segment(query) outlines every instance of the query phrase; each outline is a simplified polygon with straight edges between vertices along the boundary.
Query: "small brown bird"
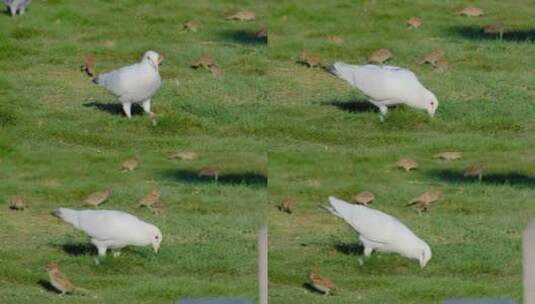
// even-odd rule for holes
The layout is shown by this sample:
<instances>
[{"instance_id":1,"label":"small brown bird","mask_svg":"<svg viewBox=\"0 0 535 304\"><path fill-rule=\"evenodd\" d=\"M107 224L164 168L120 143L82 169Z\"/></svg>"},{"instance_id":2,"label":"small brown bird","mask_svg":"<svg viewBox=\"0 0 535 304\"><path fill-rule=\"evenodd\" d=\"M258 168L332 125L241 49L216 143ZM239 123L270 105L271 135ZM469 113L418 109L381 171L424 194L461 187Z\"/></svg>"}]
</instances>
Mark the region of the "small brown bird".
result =
<instances>
[{"instance_id":1,"label":"small brown bird","mask_svg":"<svg viewBox=\"0 0 535 304\"><path fill-rule=\"evenodd\" d=\"M199 157L198 153L190 151L179 151L177 152L172 154L167 158L171 159L188 160L194 160L198 158Z\"/></svg>"},{"instance_id":2,"label":"small brown bird","mask_svg":"<svg viewBox=\"0 0 535 304\"><path fill-rule=\"evenodd\" d=\"M475 7L467 7L462 10L457 12L456 14L459 15L469 17L476 17L484 15L484 13L482 9Z\"/></svg>"},{"instance_id":3,"label":"small brown bird","mask_svg":"<svg viewBox=\"0 0 535 304\"><path fill-rule=\"evenodd\" d=\"M139 163L140 162L136 159L138 158L132 158L123 162L121 166L122 168L122 172L129 172L134 170L138 167Z\"/></svg>"},{"instance_id":4,"label":"small brown bird","mask_svg":"<svg viewBox=\"0 0 535 304\"><path fill-rule=\"evenodd\" d=\"M436 66L437 62L443 58L444 58L444 54L442 50L437 48L437 49L432 50L431 52L425 55L423 59L418 63L421 64L431 64L432 66Z\"/></svg>"},{"instance_id":5,"label":"small brown bird","mask_svg":"<svg viewBox=\"0 0 535 304\"><path fill-rule=\"evenodd\" d=\"M22 195L18 195L11 197L9 200L9 208L13 210L23 210L28 207L27 206L25 202L24 197Z\"/></svg>"},{"instance_id":6,"label":"small brown bird","mask_svg":"<svg viewBox=\"0 0 535 304\"><path fill-rule=\"evenodd\" d=\"M137 206L140 207L147 207L151 210L152 206L158 203L160 199L160 192L157 190L153 190L150 192L145 196L141 199L139 201Z\"/></svg>"},{"instance_id":7,"label":"small brown bird","mask_svg":"<svg viewBox=\"0 0 535 304\"><path fill-rule=\"evenodd\" d=\"M317 188L321 186L321 181L318 179L309 179L305 181L305 185L309 187Z\"/></svg>"},{"instance_id":8,"label":"small brown bird","mask_svg":"<svg viewBox=\"0 0 535 304\"><path fill-rule=\"evenodd\" d=\"M204 69L209 70L213 75L217 76L221 74L222 72L221 68L219 66L211 55L207 53L203 53L197 60L190 65L192 68L197 69L201 68Z\"/></svg>"},{"instance_id":9,"label":"small brown bird","mask_svg":"<svg viewBox=\"0 0 535 304\"><path fill-rule=\"evenodd\" d=\"M333 35L331 35L326 37L327 40L334 43L339 44L343 43L344 41L341 37Z\"/></svg>"},{"instance_id":10,"label":"small brown bird","mask_svg":"<svg viewBox=\"0 0 535 304\"><path fill-rule=\"evenodd\" d=\"M227 15L226 14L225 19L229 20L246 21L251 21L256 20L256 13L252 11L245 10L241 10Z\"/></svg>"},{"instance_id":11,"label":"small brown bird","mask_svg":"<svg viewBox=\"0 0 535 304\"><path fill-rule=\"evenodd\" d=\"M446 160L449 161L454 160L458 160L462 158L462 152L458 152L448 151L447 152L443 152L433 155L433 158L436 159Z\"/></svg>"},{"instance_id":12,"label":"small brown bird","mask_svg":"<svg viewBox=\"0 0 535 304\"><path fill-rule=\"evenodd\" d=\"M316 290L326 295L332 295L336 288L333 282L327 278L323 277L318 274L314 272L310 272L309 277L310 282L310 286L314 288Z\"/></svg>"},{"instance_id":13,"label":"small brown bird","mask_svg":"<svg viewBox=\"0 0 535 304\"><path fill-rule=\"evenodd\" d=\"M303 50L299 55L297 62L298 63L304 64L310 68L317 67L321 65L321 59L319 54L317 53L313 53Z\"/></svg>"},{"instance_id":14,"label":"small brown bird","mask_svg":"<svg viewBox=\"0 0 535 304\"><path fill-rule=\"evenodd\" d=\"M52 261L46 264L46 269L48 273L51 285L62 293L60 295L76 293L76 292L87 293L88 291L84 289L77 287L60 271L57 263Z\"/></svg>"},{"instance_id":15,"label":"small brown bird","mask_svg":"<svg viewBox=\"0 0 535 304\"><path fill-rule=\"evenodd\" d=\"M198 177L214 177L215 182L217 183L220 171L219 168L206 166L200 169L198 173Z\"/></svg>"},{"instance_id":16,"label":"small brown bird","mask_svg":"<svg viewBox=\"0 0 535 304\"><path fill-rule=\"evenodd\" d=\"M255 37L258 39L268 39L268 28L266 26L262 26L255 34Z\"/></svg>"},{"instance_id":17,"label":"small brown bird","mask_svg":"<svg viewBox=\"0 0 535 304\"><path fill-rule=\"evenodd\" d=\"M419 168L417 162L411 159L400 159L396 164L396 165L398 168L402 168L407 172L411 171L411 170Z\"/></svg>"},{"instance_id":18,"label":"small brown bird","mask_svg":"<svg viewBox=\"0 0 535 304\"><path fill-rule=\"evenodd\" d=\"M423 193L419 196L408 203L407 206L410 206L417 205L417 209L419 213L428 211L428 209L431 205L433 203L439 200L442 196L442 192L440 191L429 191Z\"/></svg>"},{"instance_id":19,"label":"small brown bird","mask_svg":"<svg viewBox=\"0 0 535 304\"><path fill-rule=\"evenodd\" d=\"M287 214L292 214L295 203L296 203L295 200L289 197L285 197L280 203L278 207L279 211L289 213Z\"/></svg>"},{"instance_id":20,"label":"small brown bird","mask_svg":"<svg viewBox=\"0 0 535 304\"><path fill-rule=\"evenodd\" d=\"M382 64L391 58L392 58L392 54L391 51L385 48L381 48L383 49L379 49L373 52L369 55L368 60L370 62L374 62L380 64Z\"/></svg>"},{"instance_id":21,"label":"small brown bird","mask_svg":"<svg viewBox=\"0 0 535 304\"><path fill-rule=\"evenodd\" d=\"M505 31L505 27L503 23L499 22L498 23L490 24L483 27L483 32L486 34L499 34L499 39L501 40Z\"/></svg>"},{"instance_id":22,"label":"small brown bird","mask_svg":"<svg viewBox=\"0 0 535 304\"><path fill-rule=\"evenodd\" d=\"M92 193L84 200L85 204L93 207L97 207L101 204L108 200L112 193L112 189L108 189L106 190Z\"/></svg>"},{"instance_id":23,"label":"small brown bird","mask_svg":"<svg viewBox=\"0 0 535 304\"><path fill-rule=\"evenodd\" d=\"M358 204L360 204L366 206L371 203L372 203L375 198L375 196L372 192L366 191L358 193L354 196L353 197L353 201Z\"/></svg>"},{"instance_id":24,"label":"small brown bird","mask_svg":"<svg viewBox=\"0 0 535 304\"><path fill-rule=\"evenodd\" d=\"M200 24L196 21L192 20L187 20L189 21L185 21L183 24L182 32L197 32L199 25Z\"/></svg>"},{"instance_id":25,"label":"small brown bird","mask_svg":"<svg viewBox=\"0 0 535 304\"><path fill-rule=\"evenodd\" d=\"M408 21L407 19L408 28L411 29L415 29L419 28L422 24L422 22L421 18L417 17L411 17Z\"/></svg>"},{"instance_id":26,"label":"small brown bird","mask_svg":"<svg viewBox=\"0 0 535 304\"><path fill-rule=\"evenodd\" d=\"M482 179L484 168L480 165L474 164L467 166L464 170L464 177L473 177L477 176L480 183L482 180Z\"/></svg>"}]
</instances>

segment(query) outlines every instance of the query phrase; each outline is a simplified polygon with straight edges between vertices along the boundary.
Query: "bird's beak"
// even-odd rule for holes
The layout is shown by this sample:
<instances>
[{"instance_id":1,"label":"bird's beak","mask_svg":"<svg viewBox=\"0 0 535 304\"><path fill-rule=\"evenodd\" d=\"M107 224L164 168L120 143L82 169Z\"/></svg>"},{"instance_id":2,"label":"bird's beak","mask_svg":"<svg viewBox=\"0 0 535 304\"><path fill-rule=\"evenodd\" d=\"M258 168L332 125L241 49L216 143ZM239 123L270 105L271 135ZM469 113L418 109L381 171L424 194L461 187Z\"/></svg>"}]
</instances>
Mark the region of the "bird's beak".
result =
<instances>
[{"instance_id":1,"label":"bird's beak","mask_svg":"<svg viewBox=\"0 0 535 304\"><path fill-rule=\"evenodd\" d=\"M157 244L153 244L153 248L156 254L158 254L159 250L159 245Z\"/></svg>"},{"instance_id":2,"label":"bird's beak","mask_svg":"<svg viewBox=\"0 0 535 304\"><path fill-rule=\"evenodd\" d=\"M161 65L165 58L165 56L161 54L160 53L157 64L160 65Z\"/></svg>"},{"instance_id":3,"label":"bird's beak","mask_svg":"<svg viewBox=\"0 0 535 304\"><path fill-rule=\"evenodd\" d=\"M433 118L435 114L435 111L431 110L428 110L428 113L431 118Z\"/></svg>"}]
</instances>

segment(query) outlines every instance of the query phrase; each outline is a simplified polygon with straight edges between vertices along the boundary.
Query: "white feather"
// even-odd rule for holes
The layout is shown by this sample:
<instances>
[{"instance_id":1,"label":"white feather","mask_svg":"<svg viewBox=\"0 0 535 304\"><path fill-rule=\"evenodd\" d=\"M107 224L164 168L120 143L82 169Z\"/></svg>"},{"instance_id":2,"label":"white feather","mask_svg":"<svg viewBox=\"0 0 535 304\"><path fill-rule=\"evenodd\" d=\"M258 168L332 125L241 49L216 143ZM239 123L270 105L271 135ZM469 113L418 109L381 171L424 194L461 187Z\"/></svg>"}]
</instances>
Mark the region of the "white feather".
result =
<instances>
[{"instance_id":1,"label":"white feather","mask_svg":"<svg viewBox=\"0 0 535 304\"><path fill-rule=\"evenodd\" d=\"M336 62L331 66L330 71L336 76L346 81L351 85L357 88L369 97L370 101L379 107L400 104L405 104L412 107L420 109L428 110L432 116L438 106L438 102L434 94L424 87L417 78L415 74L409 70L397 67L384 65L383 66L373 65L353 65L340 62ZM430 102L434 102L433 106ZM386 111L386 109L380 111Z\"/></svg>"},{"instance_id":2,"label":"white feather","mask_svg":"<svg viewBox=\"0 0 535 304\"><path fill-rule=\"evenodd\" d=\"M92 242L99 248L99 254L105 253L107 248L115 248L119 249L128 245L145 246L153 244L155 234L159 235L161 242L161 234L158 228L151 224L147 223L128 213L112 210L75 210L67 208L58 208L52 214L71 224L76 228L83 231L90 237Z\"/></svg>"},{"instance_id":3,"label":"white feather","mask_svg":"<svg viewBox=\"0 0 535 304\"><path fill-rule=\"evenodd\" d=\"M380 211L362 205L350 204L344 201L331 196L329 202L332 208L332 213L341 218L355 230L360 234L360 238L365 248L365 253L369 254L372 250L388 252L396 252L406 257L420 260L423 268L428 260L422 254L431 256L431 252L427 243L418 237L408 228L397 219Z\"/></svg>"}]
</instances>

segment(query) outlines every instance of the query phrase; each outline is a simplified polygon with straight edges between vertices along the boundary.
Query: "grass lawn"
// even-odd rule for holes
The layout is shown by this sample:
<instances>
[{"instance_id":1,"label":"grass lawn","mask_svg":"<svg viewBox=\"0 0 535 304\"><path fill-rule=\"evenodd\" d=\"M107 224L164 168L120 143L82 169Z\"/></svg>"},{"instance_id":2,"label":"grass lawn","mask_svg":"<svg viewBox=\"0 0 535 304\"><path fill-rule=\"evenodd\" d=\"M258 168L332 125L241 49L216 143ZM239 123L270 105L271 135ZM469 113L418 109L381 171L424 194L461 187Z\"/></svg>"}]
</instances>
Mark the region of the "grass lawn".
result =
<instances>
[{"instance_id":1,"label":"grass lawn","mask_svg":"<svg viewBox=\"0 0 535 304\"><path fill-rule=\"evenodd\" d=\"M180 296L223 295L256 298L255 235L259 223L270 217L270 294L272 303L436 303L443 298L457 296L521 297L520 235L527 222L535 216L535 90L535 54L532 18L535 8L529 1L314 1L159 1L94 1L35 0L24 16L15 18L0 14L0 201L24 193L31 208L18 213L0 207L0 303L34 303L36 299L52 303L66 301L46 289L45 262L54 259L73 282L99 296L72 296L67 299L72 303L123 302L169 303ZM441 102L436 116L431 121L424 112L402 107L391 111L385 122L380 124L377 111L364 102L364 96L319 68L310 69L295 63L301 49L320 53L324 64L339 60L361 64L373 49L387 47L395 54L389 64L411 68ZM355 251L356 237L344 223L316 208L332 194L346 199L359 190L370 190L378 195L374 206L398 217L433 247L433 259L423 271L416 263L393 255L375 255L359 268ZM164 235L161 254L155 256L149 248L133 248L95 267L94 254L81 233L48 215L57 206L80 208L86 195L111 185L114 193L102 208L126 210L160 226ZM105 72L136 61L150 48L165 54L166 59L160 69L163 85L152 101L158 124L154 127L146 115L135 115L130 121L123 117L113 97L78 71L84 55L95 54L97 72ZM339 285L338 295L326 298L303 288L309 270L315 267ZM422 217L404 205L409 199L431 188L444 190L444 200ZM157 184L167 208L160 217L135 207L134 203ZM211 53L224 72L219 78L188 66L205 52ZM443 49L450 68L441 73L417 62L434 48ZM514 31L500 40L480 34L479 26L501 20ZM459 172L469 163L481 163L487 168L482 184L461 177ZM256 11L256 22L225 21L223 12L241 8ZM195 176L204 165L219 165L223 172L218 183ZM298 204L294 215L280 214L274 206L284 196L296 197ZM464 151L464 160L453 162L432 161L431 154L448 150ZM421 166L416 172L405 173L391 167L401 157L414 158ZM480 6L487 15L477 18L463 18L452 13L468 5ZM202 157L193 161L168 160L167 155L177 150L198 151ZM120 162L135 155L142 161L137 171L119 173ZM201 22L197 33L181 33L181 24L190 18ZM424 24L418 30L406 30L405 20L413 16L422 17ZM269 46L253 37L262 25L269 25ZM332 34L345 40L338 45L325 39Z\"/></svg>"},{"instance_id":2,"label":"grass lawn","mask_svg":"<svg viewBox=\"0 0 535 304\"><path fill-rule=\"evenodd\" d=\"M270 137L286 134L277 149L269 155L269 197L274 206L288 195L297 201L294 214L286 215L271 207L270 292L272 303L439 303L444 299L454 297L508 297L520 301L522 292L521 257L521 234L527 223L535 217L535 78L533 67L535 62L535 34L531 18L535 13L535 7L528 1L316 1L279 1L271 7L270 73L277 82L271 101L278 115L270 116L276 126L270 129ZM301 50L319 53L324 63L343 61L356 64L365 62L370 52L379 48L390 48L394 57L388 64L410 68L439 99L440 106L434 119L430 120L425 112L402 107L391 111L384 124L379 122L377 111L362 101L366 98L341 81L317 68L312 69L293 63ZM377 254L360 267L357 235L341 221L318 208L331 194L349 201L354 193L365 190L374 192L377 198L373 206L399 218L429 243L433 250L433 259L422 271L417 263L395 255ZM421 216L404 204L421 193L433 189L444 191L444 198L429 213ZM315 269L338 285L338 294L327 298L305 289L309 271ZM450 66L445 72L434 71L429 65L419 65L420 58L435 48L443 49ZM505 23L514 32L504 35L503 40L483 35L479 27L498 21ZM481 184L461 176L464 166L478 162L486 167L486 176ZM487 15L477 18L467 18L452 14L467 5L480 6ZM420 168L408 174L392 167L401 158L412 158L419 162ZM464 151L464 159L452 162L433 160L431 155L443 151ZM407 30L405 22L412 16L422 17L423 24L418 30ZM326 40L331 34L344 40L338 44Z\"/></svg>"},{"instance_id":3,"label":"grass lawn","mask_svg":"<svg viewBox=\"0 0 535 304\"><path fill-rule=\"evenodd\" d=\"M0 200L5 203L12 195L23 194L30 207L23 212L10 211L4 203L0 211L0 303L173 303L180 297L218 296L256 298L256 236L258 225L264 221L267 177L267 160L265 150L236 130L254 122L250 117L238 117L244 108L253 113L254 104L261 102L259 90L266 73L266 45L249 39L249 28L253 33L262 26L266 16L260 4L248 3L197 1L193 3L132 1L34 1L25 15L17 18L0 15L0 29ZM96 253L83 234L48 214L56 207L84 208L83 201L88 194L108 187L114 189L111 198L100 208L124 210L159 226L163 234L161 252L156 256L150 248L128 248L119 258L108 257L99 267L94 264ZM84 54L95 54L97 71L104 72L139 60L145 51L150 49L165 53L167 59L161 69L163 86L153 100L154 110L158 115L158 124L154 127L146 115L135 115L130 122L123 116L111 95L95 85L78 70ZM91 296L77 295L60 298L50 291L45 266L50 259L58 262L62 271L77 285L91 291ZM188 66L204 52L210 51L225 72L219 79L207 72L193 70ZM165 208L160 217L136 206L137 201L154 188L160 189ZM224 21L223 11L242 7L257 10L259 21L250 23ZM200 159L192 161L168 160L167 155L178 150L199 151ZM196 177L202 166L215 166L221 169L217 185L212 179ZM140 159L139 169L129 173L120 173L121 162L135 156ZM180 33L182 21L197 19L201 24L198 33Z\"/></svg>"}]
</instances>

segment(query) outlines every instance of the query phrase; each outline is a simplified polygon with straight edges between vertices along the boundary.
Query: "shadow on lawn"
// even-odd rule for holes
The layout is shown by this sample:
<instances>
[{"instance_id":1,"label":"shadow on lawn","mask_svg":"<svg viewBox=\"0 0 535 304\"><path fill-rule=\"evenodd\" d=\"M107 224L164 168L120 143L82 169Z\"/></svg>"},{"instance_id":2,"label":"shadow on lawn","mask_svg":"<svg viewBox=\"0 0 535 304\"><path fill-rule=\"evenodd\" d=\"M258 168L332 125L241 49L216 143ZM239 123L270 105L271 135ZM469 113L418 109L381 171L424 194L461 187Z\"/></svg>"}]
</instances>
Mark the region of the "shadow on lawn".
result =
<instances>
[{"instance_id":1,"label":"shadow on lawn","mask_svg":"<svg viewBox=\"0 0 535 304\"><path fill-rule=\"evenodd\" d=\"M93 255L97 255L97 251L94 245L87 243L70 243L72 244L68 244L60 245L60 246L66 253L72 256Z\"/></svg>"},{"instance_id":2,"label":"shadow on lawn","mask_svg":"<svg viewBox=\"0 0 535 304\"><path fill-rule=\"evenodd\" d=\"M485 184L498 185L503 185L522 186L531 187L535 186L535 177L534 177L519 173L512 172L510 173L483 173L481 184ZM465 177L463 171L459 171L448 169L440 170L430 171L429 174L442 180L447 182L456 183L460 182L469 183L477 183L479 182L477 177Z\"/></svg>"},{"instance_id":3,"label":"shadow on lawn","mask_svg":"<svg viewBox=\"0 0 535 304\"><path fill-rule=\"evenodd\" d=\"M37 282L37 283L46 290L46 291L51 292L58 294L61 293L56 289L54 288L52 284L48 281L42 280L42 279Z\"/></svg>"},{"instance_id":4,"label":"shadow on lawn","mask_svg":"<svg viewBox=\"0 0 535 304\"><path fill-rule=\"evenodd\" d=\"M86 107L92 107L97 109L98 110L114 115L119 115L123 116L125 115L123 111L122 105L119 103L109 103L93 102L89 102L84 104L82 104ZM144 112L141 107L136 105L132 105L131 112L132 115L143 115Z\"/></svg>"},{"instance_id":5,"label":"shadow on lawn","mask_svg":"<svg viewBox=\"0 0 535 304\"><path fill-rule=\"evenodd\" d=\"M248 186L261 187L267 187L267 177L261 174L249 172L239 173L225 173L223 172L219 174L217 182L219 184L244 184ZM183 170L179 169L177 170L169 170L164 172L163 175L166 178L188 183L215 183L215 178L207 176L199 176L198 171L188 170Z\"/></svg>"},{"instance_id":6,"label":"shadow on lawn","mask_svg":"<svg viewBox=\"0 0 535 304\"><path fill-rule=\"evenodd\" d=\"M312 284L307 282L302 285L302 287L306 289L310 292L313 293L322 294L324 294L312 286Z\"/></svg>"},{"instance_id":7,"label":"shadow on lawn","mask_svg":"<svg viewBox=\"0 0 535 304\"><path fill-rule=\"evenodd\" d=\"M499 40L499 34L484 34L482 27L472 26L457 26L451 28L451 32L458 35L462 36L464 38L475 40ZM502 40L504 41L523 42L521 41L534 42L535 40L535 30L507 30L503 33Z\"/></svg>"},{"instance_id":8,"label":"shadow on lawn","mask_svg":"<svg viewBox=\"0 0 535 304\"><path fill-rule=\"evenodd\" d=\"M232 31L226 31L221 34L228 39L233 41L237 43L248 44L263 44L267 45L268 39L267 41L267 37L263 38L260 38L256 36L256 31L244 30L236 30Z\"/></svg>"},{"instance_id":9,"label":"shadow on lawn","mask_svg":"<svg viewBox=\"0 0 535 304\"><path fill-rule=\"evenodd\" d=\"M339 252L346 255L363 255L364 251L364 248L362 244L358 243L347 243L339 242L334 245L335 249Z\"/></svg>"},{"instance_id":10,"label":"shadow on lawn","mask_svg":"<svg viewBox=\"0 0 535 304\"><path fill-rule=\"evenodd\" d=\"M366 100L362 99L363 100L340 101L338 100L323 102L322 101L321 105L328 106L333 106L338 108L338 109L352 113L369 112L378 112L378 108Z\"/></svg>"}]
</instances>

